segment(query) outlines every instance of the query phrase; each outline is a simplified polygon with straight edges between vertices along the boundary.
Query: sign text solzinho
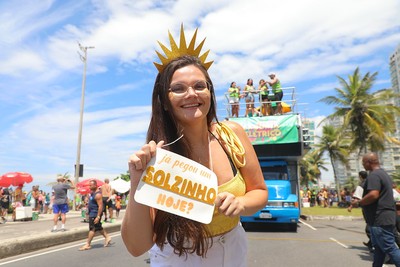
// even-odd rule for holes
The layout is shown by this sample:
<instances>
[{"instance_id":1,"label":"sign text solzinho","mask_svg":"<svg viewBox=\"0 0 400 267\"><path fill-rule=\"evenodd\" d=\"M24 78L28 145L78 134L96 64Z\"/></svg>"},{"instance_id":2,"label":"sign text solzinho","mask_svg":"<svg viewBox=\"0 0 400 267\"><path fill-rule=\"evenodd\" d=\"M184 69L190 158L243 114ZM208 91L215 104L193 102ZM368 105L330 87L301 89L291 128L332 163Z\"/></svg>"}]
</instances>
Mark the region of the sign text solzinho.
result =
<instances>
[{"instance_id":1,"label":"sign text solzinho","mask_svg":"<svg viewBox=\"0 0 400 267\"><path fill-rule=\"evenodd\" d=\"M135 200L140 203L162 210L184 217L204 223L210 223L214 209L214 202L218 192L217 179L216 175L211 170L196 162L164 149L158 148L155 157L150 161L142 175L138 188L135 194Z\"/></svg>"}]
</instances>

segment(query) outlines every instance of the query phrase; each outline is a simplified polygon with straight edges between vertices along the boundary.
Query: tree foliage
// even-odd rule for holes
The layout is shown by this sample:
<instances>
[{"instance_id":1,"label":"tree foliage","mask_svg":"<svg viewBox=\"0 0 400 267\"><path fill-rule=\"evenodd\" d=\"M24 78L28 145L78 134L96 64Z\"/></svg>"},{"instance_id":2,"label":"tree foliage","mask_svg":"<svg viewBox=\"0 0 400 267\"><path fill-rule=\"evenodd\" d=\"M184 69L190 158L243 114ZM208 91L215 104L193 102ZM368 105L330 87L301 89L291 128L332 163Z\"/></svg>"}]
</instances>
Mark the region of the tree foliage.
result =
<instances>
[{"instance_id":1,"label":"tree foliage","mask_svg":"<svg viewBox=\"0 0 400 267\"><path fill-rule=\"evenodd\" d=\"M349 141L345 138L343 138L339 128L336 128L331 125L324 125L323 127L322 136L316 138L320 138L319 142L315 145L317 153L321 155L327 153L330 159L331 164L333 168L334 178L337 192L340 192L340 185L338 179L337 172L334 166L334 162L338 161L341 162L347 166L348 162L348 158L349 152L348 154L349 144L348 146Z\"/></svg>"},{"instance_id":2,"label":"tree foliage","mask_svg":"<svg viewBox=\"0 0 400 267\"><path fill-rule=\"evenodd\" d=\"M319 151L311 150L301 159L300 164L300 181L301 185L307 186L311 183L312 184L316 184L321 177L321 169L326 170L328 169L325 166L326 162L323 160L322 155L317 152Z\"/></svg>"},{"instance_id":3,"label":"tree foliage","mask_svg":"<svg viewBox=\"0 0 400 267\"><path fill-rule=\"evenodd\" d=\"M343 119L343 126L341 132L347 134L351 137L350 150L358 150L358 154L370 150L376 152L384 151L384 140L391 142L400 143L397 139L390 137L390 134L395 132L395 116L400 115L400 108L387 103L397 95L391 90L386 90L373 94L371 93L371 89L376 79L377 72L371 74L368 72L362 78L358 67L353 74L348 76L348 82L343 78L338 76L339 82L342 88L335 88L336 96L328 96L319 100L328 104L332 104L336 105L335 112L326 118L331 119L339 117Z\"/></svg>"}]
</instances>

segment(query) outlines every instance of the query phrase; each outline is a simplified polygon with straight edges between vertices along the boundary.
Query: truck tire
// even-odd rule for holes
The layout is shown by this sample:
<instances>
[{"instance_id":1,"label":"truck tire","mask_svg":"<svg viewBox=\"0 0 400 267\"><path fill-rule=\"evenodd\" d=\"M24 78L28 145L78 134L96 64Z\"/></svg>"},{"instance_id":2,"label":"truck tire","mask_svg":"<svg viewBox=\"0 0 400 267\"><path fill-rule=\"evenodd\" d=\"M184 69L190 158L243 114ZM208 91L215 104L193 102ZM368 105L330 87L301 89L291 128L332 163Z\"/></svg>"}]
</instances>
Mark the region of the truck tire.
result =
<instances>
[{"instance_id":1,"label":"truck tire","mask_svg":"<svg viewBox=\"0 0 400 267\"><path fill-rule=\"evenodd\" d=\"M293 232L297 232L297 227L298 227L297 223L291 223L293 224L289 224L289 230Z\"/></svg>"}]
</instances>

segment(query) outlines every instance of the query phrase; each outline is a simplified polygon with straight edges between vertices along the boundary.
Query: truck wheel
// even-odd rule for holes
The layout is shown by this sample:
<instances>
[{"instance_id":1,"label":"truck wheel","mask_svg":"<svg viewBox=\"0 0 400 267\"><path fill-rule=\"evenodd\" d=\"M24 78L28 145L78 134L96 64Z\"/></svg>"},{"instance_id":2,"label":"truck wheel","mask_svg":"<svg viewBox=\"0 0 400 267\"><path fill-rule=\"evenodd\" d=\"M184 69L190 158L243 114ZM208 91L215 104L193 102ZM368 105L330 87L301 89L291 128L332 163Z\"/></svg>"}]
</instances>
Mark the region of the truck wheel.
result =
<instances>
[{"instance_id":1,"label":"truck wheel","mask_svg":"<svg viewBox=\"0 0 400 267\"><path fill-rule=\"evenodd\" d=\"M289 225L289 227L290 231L295 232L297 232L297 227L298 227L297 223L293 223Z\"/></svg>"}]
</instances>

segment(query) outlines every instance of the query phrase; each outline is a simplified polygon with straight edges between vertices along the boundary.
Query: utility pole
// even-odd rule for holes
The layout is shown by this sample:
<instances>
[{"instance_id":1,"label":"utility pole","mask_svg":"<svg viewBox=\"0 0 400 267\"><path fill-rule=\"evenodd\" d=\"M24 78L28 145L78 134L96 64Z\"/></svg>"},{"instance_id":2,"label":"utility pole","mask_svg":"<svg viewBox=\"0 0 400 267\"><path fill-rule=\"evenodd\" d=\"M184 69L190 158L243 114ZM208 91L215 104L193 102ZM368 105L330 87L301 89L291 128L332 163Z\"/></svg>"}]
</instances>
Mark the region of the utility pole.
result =
<instances>
[{"instance_id":1,"label":"utility pole","mask_svg":"<svg viewBox=\"0 0 400 267\"><path fill-rule=\"evenodd\" d=\"M80 108L80 118L78 136L77 153L75 169L75 186L79 181L80 162L81 146L82 130L83 122L84 104L85 92L86 80L87 58L87 50L95 48L94 46L82 46L78 41L79 49L83 52L83 56L82 54L78 52L80 58L84 64L82 83L81 103ZM73 208L75 211L76 205L75 200L75 196L74 195L73 204ZM76 195L77 190L75 187L75 193Z\"/></svg>"}]
</instances>

